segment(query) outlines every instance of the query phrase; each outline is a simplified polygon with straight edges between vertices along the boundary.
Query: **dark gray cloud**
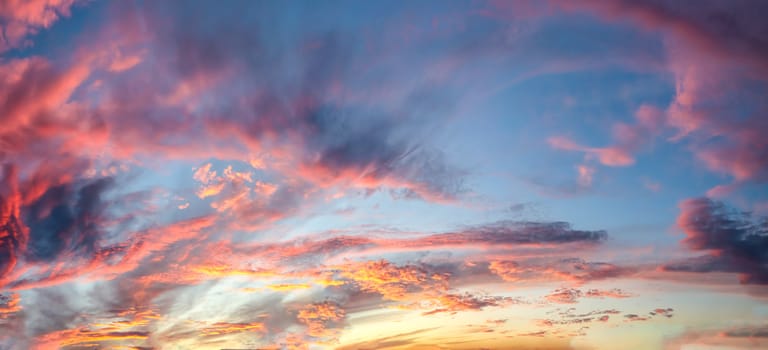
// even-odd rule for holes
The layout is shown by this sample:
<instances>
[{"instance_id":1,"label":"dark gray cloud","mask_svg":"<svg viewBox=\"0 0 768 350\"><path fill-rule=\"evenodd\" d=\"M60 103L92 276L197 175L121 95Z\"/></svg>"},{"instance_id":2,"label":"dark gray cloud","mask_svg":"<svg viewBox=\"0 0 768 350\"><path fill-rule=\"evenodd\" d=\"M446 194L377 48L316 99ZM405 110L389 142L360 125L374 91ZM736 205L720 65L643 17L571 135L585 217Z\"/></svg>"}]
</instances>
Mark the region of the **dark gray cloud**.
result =
<instances>
[{"instance_id":1,"label":"dark gray cloud","mask_svg":"<svg viewBox=\"0 0 768 350\"><path fill-rule=\"evenodd\" d=\"M114 181L111 177L92 180L87 180L82 184L70 183L49 188L41 197L23 209L24 222L29 228L29 237L26 256L30 261L53 261L65 252L77 255L90 255L97 249L99 240L104 233L100 227L106 219L106 204L103 198L104 193L114 185Z\"/></svg>"},{"instance_id":2,"label":"dark gray cloud","mask_svg":"<svg viewBox=\"0 0 768 350\"><path fill-rule=\"evenodd\" d=\"M14 204L0 194L0 220L0 278L4 277L16 264L18 248L21 243L20 240L24 240L23 232L18 219L13 211Z\"/></svg>"},{"instance_id":3,"label":"dark gray cloud","mask_svg":"<svg viewBox=\"0 0 768 350\"><path fill-rule=\"evenodd\" d=\"M665 265L664 269L672 271L708 272L712 271L735 272L740 273L742 283L751 284L768 284L768 219L754 217L749 213L738 211L721 202L705 198L693 198L680 203L681 211L678 217L677 223L687 236L683 241L686 246L695 251L707 253L705 255L690 259Z\"/></svg>"},{"instance_id":4,"label":"dark gray cloud","mask_svg":"<svg viewBox=\"0 0 768 350\"><path fill-rule=\"evenodd\" d=\"M112 117L128 137L140 134L149 142L147 149L159 148L172 153L182 138L203 139L221 146L239 140L239 149L290 144L298 147L300 163L311 169L305 175L316 176L319 171L323 176L317 181L331 181L345 175L365 178L374 188L390 185L401 190L395 194L405 198L452 199L466 191L464 179L466 172L447 162L439 150L429 146L429 136L437 126L437 119L452 110L451 99L442 98L450 89L433 86L412 88L389 104L374 95L361 100L340 100L338 93L355 94L354 85L362 83L365 77L353 71L371 63L359 60L358 52L367 44L355 33L336 30L306 37L287 32L273 24L269 14L280 15L279 10L267 4L244 3L238 10L190 5L180 9L164 4L148 4L143 14L156 37L152 44L156 61L168 67L151 72L153 76L165 77L156 84L145 86L146 72L118 79L109 96L113 102ZM162 113L165 109L147 110L147 106L162 105L158 97L171 95L177 84L195 84L202 81L211 82L211 86L201 86L199 93L207 89L217 94L217 100L207 102L204 113ZM373 72L384 71L392 67L373 65ZM230 84L216 84L218 78L226 78ZM280 45L273 44L274 37L284 38ZM385 111L373 107L384 104ZM132 88L138 84L147 87L140 89ZM168 114L178 116L159 118Z\"/></svg>"},{"instance_id":5,"label":"dark gray cloud","mask_svg":"<svg viewBox=\"0 0 768 350\"><path fill-rule=\"evenodd\" d=\"M602 230L574 230L568 222L529 222L501 221L499 222L468 228L462 231L432 235L420 240L420 243L439 245L444 244L460 244L475 243L498 244L557 244L578 242L589 243L598 243L607 239L607 232Z\"/></svg>"}]
</instances>

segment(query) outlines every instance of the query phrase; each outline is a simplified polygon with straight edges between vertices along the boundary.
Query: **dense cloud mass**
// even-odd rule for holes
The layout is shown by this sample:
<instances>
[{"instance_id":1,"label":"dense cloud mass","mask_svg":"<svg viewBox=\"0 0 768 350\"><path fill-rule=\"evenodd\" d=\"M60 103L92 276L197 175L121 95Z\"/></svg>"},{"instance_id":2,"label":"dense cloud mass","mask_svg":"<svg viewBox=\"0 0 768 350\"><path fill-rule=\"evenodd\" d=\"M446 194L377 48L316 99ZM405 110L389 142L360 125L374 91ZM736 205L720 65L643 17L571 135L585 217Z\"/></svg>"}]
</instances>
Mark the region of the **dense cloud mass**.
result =
<instances>
[{"instance_id":1,"label":"dense cloud mass","mask_svg":"<svg viewBox=\"0 0 768 350\"><path fill-rule=\"evenodd\" d=\"M678 224L683 230L687 237L682 242L695 251L703 251L707 254L683 262L667 265L666 269L673 270L702 272L717 271L738 272L741 276L741 283L767 284L768 278L768 218L752 218L750 214L730 208L720 202L705 198L688 199L681 203L681 213L678 218Z\"/></svg>"},{"instance_id":2,"label":"dense cloud mass","mask_svg":"<svg viewBox=\"0 0 768 350\"><path fill-rule=\"evenodd\" d=\"M29 229L29 236L27 246L27 258L32 261L40 260L49 261L56 259L61 253L82 254L92 254L96 248L99 240L104 234L101 229L105 209L102 194L112 183L112 179L104 178L84 185L75 191L70 184L53 187L49 189L38 199L23 209L24 222Z\"/></svg>"},{"instance_id":3,"label":"dense cloud mass","mask_svg":"<svg viewBox=\"0 0 768 350\"><path fill-rule=\"evenodd\" d=\"M211 349L234 348L297 349L470 349L614 349L618 337L631 348L679 350L691 345L760 348L766 344L763 298L768 294L768 137L768 28L765 2L709 0L694 4L649 0L573 1L275 2L96 2L73 0L0 1L0 349ZM682 242L668 231L683 232Z\"/></svg>"}]
</instances>

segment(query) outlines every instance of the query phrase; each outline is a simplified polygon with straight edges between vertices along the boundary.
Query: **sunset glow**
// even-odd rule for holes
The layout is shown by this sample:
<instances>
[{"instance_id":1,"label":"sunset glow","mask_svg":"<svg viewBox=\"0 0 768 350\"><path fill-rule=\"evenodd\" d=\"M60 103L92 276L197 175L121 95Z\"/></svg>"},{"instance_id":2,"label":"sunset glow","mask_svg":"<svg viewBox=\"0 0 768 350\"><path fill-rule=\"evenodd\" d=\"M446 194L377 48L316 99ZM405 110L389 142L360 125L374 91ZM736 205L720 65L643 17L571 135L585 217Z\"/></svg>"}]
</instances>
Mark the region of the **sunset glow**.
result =
<instances>
[{"instance_id":1,"label":"sunset glow","mask_svg":"<svg viewBox=\"0 0 768 350\"><path fill-rule=\"evenodd\" d=\"M768 20L768 2L755 0L658 1L654 0L364 1L178 1L2 0L0 8L0 350L53 349L366 349L731 350L768 348Z\"/></svg>"}]
</instances>

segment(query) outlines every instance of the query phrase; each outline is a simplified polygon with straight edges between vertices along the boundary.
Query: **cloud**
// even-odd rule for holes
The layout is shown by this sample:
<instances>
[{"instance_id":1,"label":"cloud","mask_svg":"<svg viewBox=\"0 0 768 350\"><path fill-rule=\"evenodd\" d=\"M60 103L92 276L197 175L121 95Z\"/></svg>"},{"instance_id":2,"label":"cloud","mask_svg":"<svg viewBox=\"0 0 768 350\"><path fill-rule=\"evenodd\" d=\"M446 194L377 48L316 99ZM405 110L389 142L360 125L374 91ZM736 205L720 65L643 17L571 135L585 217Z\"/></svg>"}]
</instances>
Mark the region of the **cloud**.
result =
<instances>
[{"instance_id":1,"label":"cloud","mask_svg":"<svg viewBox=\"0 0 768 350\"><path fill-rule=\"evenodd\" d=\"M584 291L574 288L560 288L545 296L544 298L547 302L562 304L570 304L577 303L579 299L584 298L626 298L632 296L620 289L605 290L595 289L591 289Z\"/></svg>"},{"instance_id":2,"label":"cloud","mask_svg":"<svg viewBox=\"0 0 768 350\"><path fill-rule=\"evenodd\" d=\"M269 169L296 180L301 179L321 188L348 187L367 190L392 189L402 198L418 198L434 201L452 201L465 192L463 171L447 163L441 152L423 141L429 130L425 125L427 115L407 115L421 103L417 96L406 96L393 102L387 110L379 112L375 101L338 101L338 93L352 93L349 86L359 83L356 76L348 72L358 63L356 39L344 33L331 33L317 37L297 37L282 45L268 45L262 35L281 35L279 28L265 25L251 15L233 18L225 11L193 6L180 10L161 4L148 4L142 15L154 35L146 44L162 65L134 68L131 76L123 76L115 82L105 82L106 100L100 110L110 119L105 122L113 129L122 131L108 135L114 155L120 157L151 153L202 160L211 155L222 160L245 160L252 155L269 154L267 161L276 160ZM160 75L167 83L146 86L144 79ZM226 37L211 36L208 27L228 33ZM286 76L283 68L275 69L276 63L297 74ZM217 147L195 147L202 140ZM216 94L215 101L200 97ZM314 43L308 51L305 45L309 40ZM176 118L158 118L171 113ZM198 18L207 18L203 25Z\"/></svg>"},{"instance_id":3,"label":"cloud","mask_svg":"<svg viewBox=\"0 0 768 350\"><path fill-rule=\"evenodd\" d=\"M4 121L0 135L6 151L29 148L31 143L41 142L65 148L75 154L87 153L96 146L113 157L124 159L150 154L174 158L204 159L211 156L221 159L242 160L251 155L266 152L282 157L288 164L270 169L295 180L300 179L321 187L349 187L367 190L393 189L399 198L418 198L437 201L451 201L464 191L464 172L448 164L440 152L420 141L426 131L415 117L406 117L394 122L390 114L405 113L399 110L373 113L368 105L349 106L336 102L331 87L348 78L346 61L354 58L351 38L339 38L340 33L318 38L296 38L296 47L277 48L263 43L251 20L233 20L223 11L213 11L193 6L178 12L164 5L149 4L150 11L138 14L140 24L153 30L154 34L141 36L116 30L132 21L122 17L102 29L100 38L115 43L117 51L94 44L81 50L90 59L79 59L66 70L40 57L11 60L0 67L0 74L4 77L0 92L6 103L0 107ZM34 25L48 26L69 8L72 2L34 3L7 5L5 16L24 18ZM294 57L292 70L300 72L298 79L282 76L271 64L288 60L264 60L262 55L241 55L243 46L266 51L273 57ZM226 38L212 37L192 18L207 17L220 31L231 33ZM69 99L91 77L97 78L98 89L80 91L76 99ZM219 103L196 104L203 93L217 94ZM203 198L222 190L219 182L198 192ZM318 43L314 49L298 53L302 41L312 39ZM153 59L164 64L136 67L141 59ZM298 191L277 189L277 198ZM230 88L240 83L251 94ZM421 103L405 99L398 103L415 106ZM124 8L125 18L137 10ZM265 183L265 191L275 193L270 184ZM166 11L174 11L174 16L161 16ZM158 84L145 84L148 77ZM119 74L130 68L132 75ZM123 56L122 47L130 50ZM275 31L266 25L264 31Z\"/></svg>"},{"instance_id":4,"label":"cloud","mask_svg":"<svg viewBox=\"0 0 768 350\"><path fill-rule=\"evenodd\" d=\"M661 1L584 1L576 3L557 0L549 0L535 11L522 11L532 18L558 14L589 14L608 23L631 24L645 32L660 35L666 52L661 62L660 72L672 74L674 80L675 96L663 110L644 103L636 110L634 124L618 123L613 124L613 145L598 147L587 146L563 136L553 136L547 140L553 148L584 153L586 158L595 159L605 166L628 166L635 162L636 154L667 130L677 133L666 140L687 147L704 166L714 172L731 176L733 188L749 183L765 183L768 179L768 158L763 150L768 149L764 136L768 127L765 116L768 112L763 96L768 84L768 54L765 38L768 33L768 28L755 13L765 9L765 5L743 0L729 2L703 1L695 9ZM636 68L633 63L643 62L639 66L653 66L654 62L646 57L640 60L625 57L618 60L624 65ZM501 12L519 16L519 6L500 6Z\"/></svg>"},{"instance_id":5,"label":"cloud","mask_svg":"<svg viewBox=\"0 0 768 350\"><path fill-rule=\"evenodd\" d=\"M34 35L42 29L47 29L62 17L66 17L70 15L70 9L76 0L34 0L30 1L14 0L9 1L5 1L0 4L0 16L3 20L2 25L3 38L0 42L0 53L15 48L31 45L31 41L27 40L28 37Z\"/></svg>"},{"instance_id":6,"label":"cloud","mask_svg":"<svg viewBox=\"0 0 768 350\"><path fill-rule=\"evenodd\" d=\"M21 196L19 192L16 172L16 168L6 164L3 168L2 180L0 184L0 281L15 267L21 247L26 245L27 233L25 229L20 223L20 204Z\"/></svg>"},{"instance_id":7,"label":"cloud","mask_svg":"<svg viewBox=\"0 0 768 350\"><path fill-rule=\"evenodd\" d=\"M556 149L571 151L577 151L585 153L587 159L596 158L602 165L615 167L635 164L635 154L645 146L657 135L664 124L664 113L651 105L641 105L635 112L635 124L617 123L613 125L613 136L616 141L616 145L605 147L591 147L583 146L566 137L560 136L551 137L547 140L550 146ZM586 186L590 185L594 169L584 165L578 166L579 174L579 184Z\"/></svg>"},{"instance_id":8,"label":"cloud","mask_svg":"<svg viewBox=\"0 0 768 350\"><path fill-rule=\"evenodd\" d=\"M19 302L20 301L20 297L18 293L13 293L7 296L5 295L0 295L0 319L6 319L21 310L22 308Z\"/></svg>"},{"instance_id":9,"label":"cloud","mask_svg":"<svg viewBox=\"0 0 768 350\"><path fill-rule=\"evenodd\" d=\"M756 14L764 4L757 5L749 1L738 1L723 3L708 1L693 9L685 8L678 5L654 1L634 2L622 1L607 3L597 1L582 3L583 8L591 10L609 20L629 19L648 30L659 31L668 38L666 45L670 54L668 66L676 78L676 97L667 109L667 123L678 129L678 139L687 136L704 139L694 143L693 151L710 170L732 175L737 182L752 181L762 183L768 180L768 161L763 150L767 149L765 138L761 136L768 128L764 117L768 111L760 93L751 92L765 89L768 78L768 52L765 41L768 28Z\"/></svg>"},{"instance_id":10,"label":"cloud","mask_svg":"<svg viewBox=\"0 0 768 350\"><path fill-rule=\"evenodd\" d=\"M621 312L615 309L596 310L585 313L574 313L575 308L570 308L563 311L558 312L559 319L548 319L538 320L536 324L549 328L561 326L580 325L595 322L609 322L611 316L620 314ZM551 332L556 333L559 331L554 331L551 329L547 329L545 334Z\"/></svg>"},{"instance_id":11,"label":"cloud","mask_svg":"<svg viewBox=\"0 0 768 350\"><path fill-rule=\"evenodd\" d=\"M687 348L691 345L721 347L726 347L730 349L749 349L760 348L768 346L768 334L765 324L755 324L751 325L745 324L745 325L726 328L719 328L691 329L667 340L664 345L666 350L679 350Z\"/></svg>"},{"instance_id":12,"label":"cloud","mask_svg":"<svg viewBox=\"0 0 768 350\"><path fill-rule=\"evenodd\" d=\"M27 248L27 258L32 261L51 261L56 259L63 253L78 255L89 255L94 253L98 245L98 241L104 233L101 228L105 219L103 193L115 184L112 178L103 178L81 184L66 184L50 188L37 200L22 210L25 225L29 228L29 238Z\"/></svg>"},{"instance_id":13,"label":"cloud","mask_svg":"<svg viewBox=\"0 0 768 350\"><path fill-rule=\"evenodd\" d=\"M752 1L738 0L726 4L715 1L705 1L697 8L691 9L684 6L657 1L615 1L607 3L600 1L588 1L577 4L560 2L561 9L572 10L590 10L612 21L626 18L640 25L647 30L655 30L667 33L688 45L714 57L731 59L743 64L753 66L759 73L766 73L765 59L768 55L768 50L765 50L765 34L768 29L755 13L763 4L755 5Z\"/></svg>"},{"instance_id":14,"label":"cloud","mask_svg":"<svg viewBox=\"0 0 768 350\"><path fill-rule=\"evenodd\" d=\"M576 308L570 308L556 313L560 318L553 318L536 320L536 324L542 327L547 327L547 333L555 334L574 331L574 327L579 327L576 331L577 334L582 334L585 329L584 327L589 328L588 324L592 324L596 322L604 323L608 322L615 323L617 319L611 317L623 313L615 309L596 310L585 313L575 313ZM663 316L669 318L673 317L673 309L669 308L658 308L653 311L649 312L648 316L644 316L632 313L627 313L623 315L620 322L642 322L649 321L658 316Z\"/></svg>"},{"instance_id":15,"label":"cloud","mask_svg":"<svg viewBox=\"0 0 768 350\"><path fill-rule=\"evenodd\" d=\"M396 126L408 120L396 122L391 119L357 117L353 119L350 114L355 111L348 112L331 107L321 107L317 110L309 112L306 122L308 132L307 143L314 153L301 170L301 174L322 186L328 186L337 181L348 181L364 188L375 188L382 185L405 189L409 195L430 199L451 199L464 190L460 172L446 165L441 154L429 151L415 143Z\"/></svg>"},{"instance_id":16,"label":"cloud","mask_svg":"<svg viewBox=\"0 0 768 350\"><path fill-rule=\"evenodd\" d=\"M677 219L677 224L687 236L682 243L694 251L706 253L705 255L679 262L667 264L663 268L669 271L709 272L714 271L735 272L740 274L742 283L749 284L768 284L768 269L766 269L766 256L765 252L768 248L768 221L764 218L753 218L750 214L737 211L727 206L723 203L706 198L693 198L681 202L680 207L681 211Z\"/></svg>"},{"instance_id":17,"label":"cloud","mask_svg":"<svg viewBox=\"0 0 768 350\"><path fill-rule=\"evenodd\" d=\"M630 276L636 273L639 269L632 267L622 266L604 262L592 262L577 258L568 258L564 259L558 258L564 253L560 252L545 259L520 259L520 261L506 260L492 260L488 262L488 270L508 282L531 281L546 281L551 280L566 281L577 286L593 281ZM610 291L591 290L586 293L596 297L603 296L608 297L612 296L617 297L624 294L623 291L614 289ZM573 292L581 295L581 291L569 288L565 292Z\"/></svg>"},{"instance_id":18,"label":"cloud","mask_svg":"<svg viewBox=\"0 0 768 350\"><path fill-rule=\"evenodd\" d=\"M33 144L59 143L48 147L47 151L55 154L65 150L73 150L84 143L98 143L103 140L102 134L104 126L100 118L87 110L84 104L69 100L75 92L91 75L93 59L87 55L78 58L78 62L62 68L41 57L31 57L14 59L0 63L0 74L3 78L0 88L0 96L4 102L0 104L3 124L0 128L5 154L12 151L18 153L29 149ZM92 140L81 137L83 132L87 132Z\"/></svg>"},{"instance_id":19,"label":"cloud","mask_svg":"<svg viewBox=\"0 0 768 350\"><path fill-rule=\"evenodd\" d=\"M499 247L507 245L511 246L522 245L538 245L578 243L591 244L601 242L607 238L607 232L600 230L591 231L587 230L574 230L568 222L531 222L499 221L499 222L467 228L462 231L437 234L414 240L413 244L417 245L442 246L459 246L469 244L489 245Z\"/></svg>"},{"instance_id":20,"label":"cloud","mask_svg":"<svg viewBox=\"0 0 768 350\"><path fill-rule=\"evenodd\" d=\"M202 329L201 332L203 336L214 336L225 335L234 333L247 332L263 332L265 328L264 324L259 322L249 323L216 322Z\"/></svg>"},{"instance_id":21,"label":"cloud","mask_svg":"<svg viewBox=\"0 0 768 350\"><path fill-rule=\"evenodd\" d=\"M517 300L511 298L482 295L475 295L468 292L463 294L445 294L426 302L432 310L422 313L423 316L432 315L440 313L447 313L454 314L458 312L472 310L481 310L487 307L497 307L517 303ZM424 308L425 304L420 306Z\"/></svg>"},{"instance_id":22,"label":"cloud","mask_svg":"<svg viewBox=\"0 0 768 350\"><path fill-rule=\"evenodd\" d=\"M311 304L300 310L296 316L299 322L307 326L306 334L311 337L318 338L335 338L337 335L335 328L341 326L345 319L345 312L338 304L329 301Z\"/></svg>"},{"instance_id":23,"label":"cloud","mask_svg":"<svg viewBox=\"0 0 768 350\"><path fill-rule=\"evenodd\" d=\"M38 277L49 281L70 279L79 273L86 273L91 268L86 265L107 262L123 248L113 246L111 241L121 234L120 220L116 217L121 210L129 209L129 203L112 202L116 198L121 198L122 194L115 193L116 178L110 177L88 177L82 174L84 165L64 159L59 165L64 168L30 167L25 163L25 172L33 175L19 179L18 167L12 164L5 164L0 193L0 206L3 212L1 229L4 233L0 241L0 283L7 286L31 283ZM37 266L36 273L24 273L31 266ZM25 274L23 279L17 279L21 274Z\"/></svg>"},{"instance_id":24,"label":"cloud","mask_svg":"<svg viewBox=\"0 0 768 350\"><path fill-rule=\"evenodd\" d=\"M361 342L344 345L338 348L340 350L365 349L380 349L395 348L419 343L418 340L420 335L424 334L436 329L437 328L424 328L404 333L400 333L395 335L368 340Z\"/></svg>"},{"instance_id":25,"label":"cloud","mask_svg":"<svg viewBox=\"0 0 768 350\"><path fill-rule=\"evenodd\" d=\"M595 170L595 168L584 165L577 166L578 176L577 183L582 187L587 188L591 187Z\"/></svg>"},{"instance_id":26,"label":"cloud","mask_svg":"<svg viewBox=\"0 0 768 350\"><path fill-rule=\"evenodd\" d=\"M373 254L404 253L427 250L434 251L442 249L463 251L481 250L542 249L564 247L576 245L587 247L598 245L607 239L607 232L600 230L574 230L568 222L558 222L499 221L490 223L463 227L452 231L440 233L412 233L407 236L394 236L392 232L356 232L352 235L344 231L304 237L279 243L269 243L263 242L233 246L220 247L232 256L257 257L265 263L321 263L330 258L338 260L348 256L369 256ZM594 265L593 270L609 270L611 267ZM390 265L384 264L380 267L383 274L389 270ZM580 270L586 270L588 266L584 262ZM363 268L360 273L368 270Z\"/></svg>"},{"instance_id":27,"label":"cloud","mask_svg":"<svg viewBox=\"0 0 768 350\"><path fill-rule=\"evenodd\" d=\"M429 291L446 289L447 276L437 273L428 271L426 268L414 265L397 266L387 261L370 261L358 264L349 264L338 267L341 277L351 280L363 291L381 294L384 299L393 300L403 300L407 294L422 290Z\"/></svg>"},{"instance_id":28,"label":"cloud","mask_svg":"<svg viewBox=\"0 0 768 350\"><path fill-rule=\"evenodd\" d=\"M494 339L483 338L475 339L467 339L451 341L451 337L435 332L438 328L425 328L403 333L380 337L357 342L344 344L337 348L341 350L364 349L397 349L417 347L424 348L465 349L469 348L476 349L491 349L502 348L512 350L532 349L561 350L570 350L574 348L569 344L570 339L560 339L561 335L532 339L515 338L514 342L510 342L510 336L498 336Z\"/></svg>"},{"instance_id":29,"label":"cloud","mask_svg":"<svg viewBox=\"0 0 768 350\"><path fill-rule=\"evenodd\" d=\"M148 339L148 332L136 332L132 331L120 332L103 332L93 331L86 329L76 329L63 331L47 335L39 339L39 343L33 349L51 349L89 343L111 341L140 340Z\"/></svg>"},{"instance_id":30,"label":"cloud","mask_svg":"<svg viewBox=\"0 0 768 350\"><path fill-rule=\"evenodd\" d=\"M90 258L58 270L14 281L8 286L22 290L57 285L79 278L121 286L122 291L115 304L136 303L141 306L159 296L169 297L201 285L215 285L239 276L278 289L309 286L304 295L331 295L350 302L357 311L381 306L381 301L399 303L403 308L419 300L429 301L420 309L429 314L454 313L506 305L521 302L514 298L462 293L449 290L453 278L472 278L472 270L462 270L462 260L431 264L420 262L400 263L384 260L343 261L339 255L345 252L366 251L385 253L407 252L428 247L432 249L462 247L494 247L498 249L555 249L560 246L598 244L606 238L606 232L575 230L568 223L502 222L471 226L444 233L411 234L401 238L393 238L390 234L328 237L321 234L318 239L304 237L283 242L235 244L227 241L209 242L206 234L216 222L214 216L205 216L129 233L127 241L112 245L96 244ZM343 327L341 303L331 302L328 307L309 307L295 319L316 335L306 341L321 343L334 342ZM167 336L192 341L206 335L214 338L218 335L254 332L261 334L257 326L239 332L247 324L253 325L252 319L227 319L229 325L209 323L198 327L182 327L174 334L149 334L146 339L162 339ZM58 344L64 341L91 338L92 342L109 342L112 336L121 336L102 329L89 328L87 333L64 333L60 326L49 326L46 340ZM279 320L258 320L253 322L264 325L264 334L272 334L269 339L280 342L284 334L286 310L272 312ZM312 316L324 314L328 308L338 311L335 316ZM330 257L335 257L344 262L325 265ZM365 293L377 298L373 304L366 300ZM44 192L36 201L49 202ZM56 318L65 320L77 317L68 314ZM78 198L78 191L74 190L68 198ZM143 327L126 331L147 332ZM286 278L291 278L292 284L286 284ZM233 177L235 172L225 171Z\"/></svg>"},{"instance_id":31,"label":"cloud","mask_svg":"<svg viewBox=\"0 0 768 350\"><path fill-rule=\"evenodd\" d=\"M104 309L108 304L103 304L97 299L91 299L87 307L81 306L74 296L83 296L74 288L65 287L54 289L37 289L24 294L25 304L34 306L25 309L24 314L25 322L30 322L31 326L27 326L25 335L18 338L25 348L38 349L53 349L75 347L96 343L119 344L142 344L150 337L153 324L162 317L152 310L139 310L122 306L117 309ZM91 317L83 317L84 313L90 313Z\"/></svg>"},{"instance_id":32,"label":"cloud","mask_svg":"<svg viewBox=\"0 0 768 350\"><path fill-rule=\"evenodd\" d=\"M550 145L551 146L556 149L572 151L578 151L586 153L587 155L594 156L603 164L609 166L627 166L633 164L634 160L631 155L627 154L624 150L609 147L605 148L586 147L578 144L565 137L559 136L561 137L552 137L547 140Z\"/></svg>"},{"instance_id":33,"label":"cloud","mask_svg":"<svg viewBox=\"0 0 768 350\"><path fill-rule=\"evenodd\" d=\"M637 269L633 267L621 266L610 263L602 262L589 262L579 258L561 259L551 267L548 272L555 276L562 279L566 279L578 284L585 283L590 281L629 276L637 272Z\"/></svg>"},{"instance_id":34,"label":"cloud","mask_svg":"<svg viewBox=\"0 0 768 350\"><path fill-rule=\"evenodd\" d=\"M559 289L545 296L545 300L555 303L576 303L577 299L583 295L580 290L569 288L565 288L563 289Z\"/></svg>"},{"instance_id":35,"label":"cloud","mask_svg":"<svg viewBox=\"0 0 768 350\"><path fill-rule=\"evenodd\" d=\"M213 224L213 217L198 217L164 226L157 227L132 235L128 240L114 245L99 246L97 250L79 257L70 253L61 257L59 263L52 266L45 264L39 273L25 276L8 282L7 287L17 290L46 287L69 282L75 279L89 278L94 280L105 279L110 279L122 274L133 271L139 267L147 268L154 267L144 259L152 258L157 262L156 254L162 254L160 261L172 260L179 257L184 250L169 251L168 248L178 241L206 237L200 233Z\"/></svg>"},{"instance_id":36,"label":"cloud","mask_svg":"<svg viewBox=\"0 0 768 350\"><path fill-rule=\"evenodd\" d=\"M669 318L673 316L674 309L670 308L658 308L648 313L653 316L660 315L661 315Z\"/></svg>"},{"instance_id":37,"label":"cloud","mask_svg":"<svg viewBox=\"0 0 768 350\"><path fill-rule=\"evenodd\" d=\"M350 230L309 235L299 232L317 223L306 211L332 194L368 196L379 190L393 198L455 203L471 192L466 181L468 173L437 145L440 124L454 114L473 86L467 76L485 86L495 68L458 72L460 66L483 67L486 58L517 57L509 43L498 45L515 27L461 17L449 40L460 39L462 45L403 44L399 25L370 33L340 30L310 35L275 24L273 17L281 18L271 4L249 4L247 9L157 3L109 5L108 17L96 29L83 22L89 45L65 48L76 53L55 58L7 56L0 66L0 161L7 162L0 185L0 286L12 292L0 302L2 330L25 338L11 348L121 345L148 348L178 342L191 348L222 345L228 339L260 338L253 343L293 347L335 344L354 312L389 306L415 309L432 318L523 303L522 299L462 291L475 283L503 283L511 289L530 281L557 281L576 286L595 280L630 276L636 269L578 258L608 239L605 230L576 229L566 222L498 221L436 232L395 232ZM710 95L701 79L709 70L697 66L695 74L681 76L670 123L684 135L721 130L728 140L698 153L707 166L745 181L761 178L761 155L743 146L762 146L762 141L740 126L730 131L723 123L700 120L698 103ZM614 124L614 143L604 147L585 146L565 138L550 138L552 147L585 153L587 160L577 168L581 188L592 186L596 172L591 159L608 166L627 166L659 132L661 110L642 104L631 123ZM28 46L25 40L67 15L72 2L10 2L0 4L4 43L0 52ZM125 191L137 187L174 198L162 188L145 189L160 174L175 173L177 167L198 167L177 185L190 203L167 205L170 200L155 201ZM552 303L575 303L581 298L626 298L625 291L566 287L545 297ZM418 344L420 333L414 332L358 344L357 348L380 348ZM609 321L610 310L564 317L569 324ZM112 171L125 163L141 169L134 183ZM297 238L272 225L282 219L297 232ZM523 77L572 69L545 67ZM762 260L735 267L741 272L761 266ZM671 309L659 308L651 315L668 316ZM411 51L415 53L400 59L391 54ZM503 31L488 36L480 27ZM433 20L432 30L441 26L442 18ZM405 33L407 38L437 35ZM566 341L549 348L570 348ZM237 295L246 289L260 294ZM748 125L761 131L761 122ZM652 317L637 314L627 319Z\"/></svg>"}]
</instances>

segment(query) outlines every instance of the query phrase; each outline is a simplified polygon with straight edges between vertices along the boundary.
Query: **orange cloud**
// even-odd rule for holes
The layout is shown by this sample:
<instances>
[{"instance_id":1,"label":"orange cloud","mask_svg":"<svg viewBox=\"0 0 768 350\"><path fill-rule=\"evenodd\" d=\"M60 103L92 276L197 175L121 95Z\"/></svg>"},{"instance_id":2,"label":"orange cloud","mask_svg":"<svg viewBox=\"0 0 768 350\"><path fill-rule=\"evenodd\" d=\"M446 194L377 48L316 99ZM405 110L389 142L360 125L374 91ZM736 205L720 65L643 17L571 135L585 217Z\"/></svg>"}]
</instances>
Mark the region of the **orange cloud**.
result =
<instances>
[{"instance_id":1,"label":"orange cloud","mask_svg":"<svg viewBox=\"0 0 768 350\"><path fill-rule=\"evenodd\" d=\"M85 328L81 329L67 330L47 334L37 339L37 343L32 348L36 350L52 350L73 345L89 343L96 343L108 341L133 340L144 340L148 338L148 332L105 332L95 331Z\"/></svg>"},{"instance_id":2,"label":"orange cloud","mask_svg":"<svg viewBox=\"0 0 768 350\"><path fill-rule=\"evenodd\" d=\"M158 314L151 310L138 311L130 309L122 312L116 315L124 320L105 323L98 323L83 327L61 330L48 333L36 338L32 349L40 350L57 349L64 347L81 344L90 344L117 341L146 340L150 334L147 330L136 330L136 328L141 329L145 329L151 322L160 318Z\"/></svg>"},{"instance_id":3,"label":"orange cloud","mask_svg":"<svg viewBox=\"0 0 768 350\"><path fill-rule=\"evenodd\" d=\"M491 272L497 275L506 281L511 282L518 281L524 279L524 274L531 272L531 269L521 268L519 263L513 261L503 260L494 260L489 263L488 267Z\"/></svg>"},{"instance_id":4,"label":"orange cloud","mask_svg":"<svg viewBox=\"0 0 768 350\"><path fill-rule=\"evenodd\" d=\"M154 253L161 252L169 245L181 240L195 238L203 238L201 231L209 227L214 223L215 217L208 216L190 219L169 225L165 227L156 228L135 234L128 242L114 246L102 248L94 253L92 257L84 262L82 258L72 257L68 263L61 263L54 267L45 266L44 272L36 276L14 281L11 285L13 290L21 290L61 284L79 278L86 278L92 280L111 279L121 274L134 270L148 257Z\"/></svg>"},{"instance_id":5,"label":"orange cloud","mask_svg":"<svg viewBox=\"0 0 768 350\"><path fill-rule=\"evenodd\" d=\"M265 325L259 322L249 323L237 323L221 322L217 322L201 330L202 335L207 336L213 336L244 332L261 332L265 331Z\"/></svg>"},{"instance_id":6,"label":"orange cloud","mask_svg":"<svg viewBox=\"0 0 768 350\"><path fill-rule=\"evenodd\" d=\"M267 288L268 288L275 291L291 291L295 290L308 289L312 287L312 285L308 284L297 284L283 283L281 284L276 284L268 285Z\"/></svg>"},{"instance_id":7,"label":"orange cloud","mask_svg":"<svg viewBox=\"0 0 768 350\"><path fill-rule=\"evenodd\" d=\"M297 315L298 321L307 326L307 336L318 338L337 337L337 330L328 327L338 326L345 318L345 312L338 304L328 301L324 302L316 303L308 305L300 310Z\"/></svg>"},{"instance_id":8,"label":"orange cloud","mask_svg":"<svg viewBox=\"0 0 768 350\"><path fill-rule=\"evenodd\" d=\"M20 302L20 295L17 293L13 293L8 296L0 295L0 319L5 319L16 313L22 309Z\"/></svg>"},{"instance_id":9,"label":"orange cloud","mask_svg":"<svg viewBox=\"0 0 768 350\"><path fill-rule=\"evenodd\" d=\"M381 294L384 299L391 300L404 300L407 294L416 291L438 291L446 289L447 276L439 273L430 273L426 269L413 265L398 266L384 260L350 264L335 267L339 272L341 277L349 279L363 291Z\"/></svg>"}]
</instances>

